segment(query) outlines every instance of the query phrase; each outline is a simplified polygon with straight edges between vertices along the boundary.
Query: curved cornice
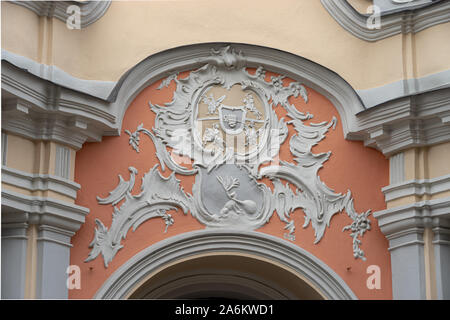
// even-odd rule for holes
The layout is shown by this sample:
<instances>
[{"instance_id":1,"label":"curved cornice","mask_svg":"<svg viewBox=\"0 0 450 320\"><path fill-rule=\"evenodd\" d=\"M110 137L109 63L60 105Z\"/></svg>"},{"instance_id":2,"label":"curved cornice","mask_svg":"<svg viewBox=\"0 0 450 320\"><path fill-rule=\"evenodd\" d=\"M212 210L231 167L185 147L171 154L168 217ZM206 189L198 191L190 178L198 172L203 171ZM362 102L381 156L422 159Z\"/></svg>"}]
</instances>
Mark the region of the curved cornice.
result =
<instances>
[{"instance_id":1,"label":"curved cornice","mask_svg":"<svg viewBox=\"0 0 450 320\"><path fill-rule=\"evenodd\" d=\"M36 13L37 15L42 16L53 17L65 22L70 15L67 12L67 8L72 5L75 5L79 7L81 12L81 28L86 27L95 22L105 14L111 3L111 0L99 1L83 1L85 2L77 1L25 1L9 0L11 3L22 6Z\"/></svg>"},{"instance_id":2,"label":"curved cornice","mask_svg":"<svg viewBox=\"0 0 450 320\"><path fill-rule=\"evenodd\" d=\"M7 64L2 65L2 83L5 90L30 102L38 100L41 108L48 108L48 100L65 102L64 109L65 113L72 113L72 117L89 118L82 121L88 122L92 121L101 122L101 128L106 125L110 128L103 131L102 135L116 135L120 133L122 120L127 108L140 91L156 81L178 72L192 70L206 64L211 60L211 49L219 49L229 44L221 43L208 43L185 46L167 50L148 57L126 72L116 84L106 99L105 88L111 87L111 83L81 80L76 81L60 70L51 69L55 77L45 77L39 72L42 68L30 65L29 59L21 59L12 53L1 58L17 67L27 69L27 74L14 75L14 67ZM341 77L334 72L312 61L289 53L265 47L243 44L230 44L237 52L241 51L245 58L247 67L256 67L261 66L270 71L283 74L296 80L321 93L331 101L340 113L345 135L355 130L352 126L354 115L364 110L363 104L354 89ZM43 90L43 84L36 84L37 77L52 81L47 84L61 86L61 90ZM86 98L81 99L76 91L81 91L94 97L88 104ZM61 96L48 98L47 94L56 94ZM33 97L27 97L33 91ZM25 89L27 85L34 88ZM27 93L24 95L17 94L20 92Z\"/></svg>"},{"instance_id":3,"label":"curved cornice","mask_svg":"<svg viewBox=\"0 0 450 320\"><path fill-rule=\"evenodd\" d=\"M294 271L329 299L358 299L347 285L330 267L307 251L284 240L259 232L241 232L229 230L202 230L181 234L161 241L145 249L130 259L111 275L97 292L94 298L99 299L118 299L125 298L153 272L169 264L185 258L203 254L222 252L230 253L241 253L264 258L274 261Z\"/></svg>"},{"instance_id":4,"label":"curved cornice","mask_svg":"<svg viewBox=\"0 0 450 320\"><path fill-rule=\"evenodd\" d=\"M236 52L242 52L245 59L247 67L255 67L262 66L266 70L285 75L321 93L332 102L337 109L341 117L345 136L353 130L351 118L357 113L365 109L359 97L355 91L344 79L334 72L314 62L287 52L260 46L234 43L230 44L219 43L205 43L207 44L190 45L167 50L148 57L124 74L119 81L109 97L108 101L114 101L120 128L123 117L127 107L138 93L147 86L155 81L181 71L191 70L203 66L211 61L211 49L217 50L227 45L231 45Z\"/></svg>"},{"instance_id":5,"label":"curved cornice","mask_svg":"<svg viewBox=\"0 0 450 320\"><path fill-rule=\"evenodd\" d=\"M76 200L77 192L81 186L74 182L54 175L44 174L39 174L37 173L33 174L4 166L1 166L1 182L8 184L18 188L22 188L30 192L34 192L39 191L43 192L52 191L73 199Z\"/></svg>"},{"instance_id":6,"label":"curved cornice","mask_svg":"<svg viewBox=\"0 0 450 320\"><path fill-rule=\"evenodd\" d=\"M418 7L411 9L384 15L381 15L380 24L380 28L374 29L369 29L367 25L367 20L370 15L365 15L358 12L345 0L321 0L322 4L332 17L345 29L352 34L360 39L368 41L375 41L403 33L415 33L435 25L450 21L450 1L441 1Z\"/></svg>"},{"instance_id":7,"label":"curved cornice","mask_svg":"<svg viewBox=\"0 0 450 320\"><path fill-rule=\"evenodd\" d=\"M74 90L100 99L107 100L115 86L116 86L118 82L110 81L86 80L75 77L69 74L56 66L43 64L37 62L29 58L15 54L6 50L2 49L1 56L2 61L6 61L16 67L24 70L28 73L37 77L43 80L46 80L56 85Z\"/></svg>"},{"instance_id":8,"label":"curved cornice","mask_svg":"<svg viewBox=\"0 0 450 320\"><path fill-rule=\"evenodd\" d=\"M416 232L418 230L422 232L424 228L429 227L449 226L450 212L450 197L427 200L401 206L391 208L376 212L374 212L374 216L377 220L381 230L388 238L397 237L402 233L408 232L408 230Z\"/></svg>"},{"instance_id":9,"label":"curved cornice","mask_svg":"<svg viewBox=\"0 0 450 320\"><path fill-rule=\"evenodd\" d=\"M2 51L2 73L2 89L3 93L2 126L4 130L34 139L52 139L79 149L85 141L99 141L103 135L119 135L126 110L136 96L150 84L182 71L188 71L203 66L211 61L211 50L226 47L229 43L207 43L174 48L149 56L125 73L117 83L77 79L52 67L40 65L29 59ZM450 92L448 81L448 71L407 82L408 91L404 81L368 90L355 91L344 79L334 72L316 63L296 55L270 48L244 44L230 44L237 52L241 51L248 67L262 67L267 70L285 75L319 92L332 102L340 115L345 139L364 140L366 145L371 146L388 155L410 147L442 143L450 140L450 114L448 107Z\"/></svg>"}]
</instances>

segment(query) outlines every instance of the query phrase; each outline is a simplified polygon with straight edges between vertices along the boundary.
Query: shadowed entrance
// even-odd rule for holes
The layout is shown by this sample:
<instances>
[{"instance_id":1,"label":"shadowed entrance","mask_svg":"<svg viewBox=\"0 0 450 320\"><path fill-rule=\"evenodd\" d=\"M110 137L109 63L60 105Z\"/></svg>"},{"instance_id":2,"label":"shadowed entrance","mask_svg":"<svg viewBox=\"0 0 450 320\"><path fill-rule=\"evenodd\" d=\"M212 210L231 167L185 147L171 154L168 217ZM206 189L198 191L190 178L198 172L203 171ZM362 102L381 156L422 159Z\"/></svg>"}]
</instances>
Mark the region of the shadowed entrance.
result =
<instances>
[{"instance_id":1,"label":"shadowed entrance","mask_svg":"<svg viewBox=\"0 0 450 320\"><path fill-rule=\"evenodd\" d=\"M171 266L161 271L149 279L129 297L133 299L209 299L213 298L240 299L324 299L317 291L293 273L275 264L241 255L224 255L220 254L194 258Z\"/></svg>"}]
</instances>

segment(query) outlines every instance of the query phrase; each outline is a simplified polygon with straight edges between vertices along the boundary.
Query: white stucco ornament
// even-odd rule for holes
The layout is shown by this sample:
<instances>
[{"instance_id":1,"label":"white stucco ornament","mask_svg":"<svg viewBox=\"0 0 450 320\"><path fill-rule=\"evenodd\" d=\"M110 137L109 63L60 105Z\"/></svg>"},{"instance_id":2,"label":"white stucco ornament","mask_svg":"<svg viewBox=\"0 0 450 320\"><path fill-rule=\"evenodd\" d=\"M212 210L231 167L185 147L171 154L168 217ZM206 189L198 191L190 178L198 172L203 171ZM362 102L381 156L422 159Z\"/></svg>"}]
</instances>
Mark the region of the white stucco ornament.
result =
<instances>
[{"instance_id":1,"label":"white stucco ornament","mask_svg":"<svg viewBox=\"0 0 450 320\"><path fill-rule=\"evenodd\" d=\"M334 117L328 122L304 124L314 116L303 113L288 101L290 97L301 97L307 104L308 96L306 88L298 82L292 82L286 87L283 82L284 76L271 76L269 80L263 67L258 67L255 72L248 72L244 55L227 46L218 51L212 50L210 57L204 60L205 65L179 80L176 73L163 80L158 89L166 87L174 80L176 87L172 101L164 106L149 104L150 108L156 115L154 127L150 130L141 125L133 132L126 130L131 147L139 153L140 133L147 135L155 145L161 170L170 169L173 173L169 178L163 178L156 164L143 178L141 192L135 196L131 194L137 169L130 167L130 181L125 181L120 175L118 187L106 198L98 198L99 204L113 204L113 220L109 229L100 221L96 219L95 238L89 246L93 248L86 261L94 260L101 252L106 266L123 246L121 242L130 228L134 230L146 220L157 217L165 219L166 229L174 223L174 218L166 212L180 207L185 215L189 213L208 228L229 228L245 230L255 230L266 224L275 212L286 225L284 238L295 241L295 225L291 215L299 207L305 215L304 229L311 224L315 232L315 244L321 240L334 215L345 210L352 222L342 231L351 230L354 257L365 260L364 253L360 248L361 238L370 227L369 211L360 214L355 211L350 190L345 194L336 193L325 185L318 176L318 171L331 156L331 152L315 154L310 149L322 140L330 128L334 129L338 119ZM289 148L295 162L278 161L278 152L288 136L288 125L293 127L296 132L289 140ZM191 194L184 191L174 173L184 175L195 175L195 182ZM278 118L274 108L286 109L288 119ZM261 181L265 177L271 178L273 189ZM190 165L180 163L181 157L191 159Z\"/></svg>"}]
</instances>

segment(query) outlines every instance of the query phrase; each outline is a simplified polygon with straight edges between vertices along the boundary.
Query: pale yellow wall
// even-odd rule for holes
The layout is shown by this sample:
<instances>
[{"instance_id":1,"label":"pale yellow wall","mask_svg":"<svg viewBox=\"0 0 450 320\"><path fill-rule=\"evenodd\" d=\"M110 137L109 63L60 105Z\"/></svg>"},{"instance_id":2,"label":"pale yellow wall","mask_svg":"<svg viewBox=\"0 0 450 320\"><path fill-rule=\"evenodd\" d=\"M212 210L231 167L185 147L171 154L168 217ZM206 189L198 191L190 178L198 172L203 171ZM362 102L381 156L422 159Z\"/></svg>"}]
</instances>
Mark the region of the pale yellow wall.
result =
<instances>
[{"instance_id":1,"label":"pale yellow wall","mask_svg":"<svg viewBox=\"0 0 450 320\"><path fill-rule=\"evenodd\" d=\"M426 153L424 148L412 148L404 151L405 175L405 180L407 181L415 179L425 179L429 176L427 172L428 168L425 164L427 161Z\"/></svg>"},{"instance_id":2,"label":"pale yellow wall","mask_svg":"<svg viewBox=\"0 0 450 320\"><path fill-rule=\"evenodd\" d=\"M445 143L429 147L428 149L429 169L429 178L435 178L441 176L450 174L450 142Z\"/></svg>"},{"instance_id":3,"label":"pale yellow wall","mask_svg":"<svg viewBox=\"0 0 450 320\"><path fill-rule=\"evenodd\" d=\"M51 151L50 147L50 143L42 141L37 141L33 143L35 144L35 149L34 168L33 173L50 173L51 171L49 170L50 162L50 155Z\"/></svg>"},{"instance_id":4,"label":"pale yellow wall","mask_svg":"<svg viewBox=\"0 0 450 320\"><path fill-rule=\"evenodd\" d=\"M450 190L446 191L445 191L431 195L415 196L407 196L388 201L386 202L387 204L387 208L391 208L401 206L418 202L428 200L442 199L443 198L450 197Z\"/></svg>"},{"instance_id":5,"label":"pale yellow wall","mask_svg":"<svg viewBox=\"0 0 450 320\"><path fill-rule=\"evenodd\" d=\"M438 178L450 174L450 142L449 142L426 147L412 148L404 151L405 181L416 179L418 180ZM413 203L425 200L430 200L448 197L450 196L450 189L433 195L415 196L408 196L387 201L387 207L390 208Z\"/></svg>"},{"instance_id":6,"label":"pale yellow wall","mask_svg":"<svg viewBox=\"0 0 450 320\"><path fill-rule=\"evenodd\" d=\"M424 30L415 35L417 70L418 77L421 77L436 73L441 71L450 69L450 23L446 23L444 24L440 24Z\"/></svg>"},{"instance_id":7,"label":"pale yellow wall","mask_svg":"<svg viewBox=\"0 0 450 320\"><path fill-rule=\"evenodd\" d=\"M44 141L35 141L8 133L7 136L6 166L15 169L29 173L54 174L55 170L56 144L52 142Z\"/></svg>"},{"instance_id":8,"label":"pale yellow wall","mask_svg":"<svg viewBox=\"0 0 450 320\"><path fill-rule=\"evenodd\" d=\"M1 38L2 48L37 61L38 59L39 35L39 17L33 12L22 7L1 0L1 22L2 36Z\"/></svg>"},{"instance_id":9,"label":"pale yellow wall","mask_svg":"<svg viewBox=\"0 0 450 320\"><path fill-rule=\"evenodd\" d=\"M387 207L387 209L393 208L394 207L401 206L417 202L417 197L413 196L406 196L408 197L404 197L396 199L390 201L386 201Z\"/></svg>"},{"instance_id":10,"label":"pale yellow wall","mask_svg":"<svg viewBox=\"0 0 450 320\"><path fill-rule=\"evenodd\" d=\"M416 148L412 148L404 151L405 157L405 180L420 179L430 179L439 177L445 175L450 174L450 142L448 142L428 147Z\"/></svg>"},{"instance_id":11,"label":"pale yellow wall","mask_svg":"<svg viewBox=\"0 0 450 320\"><path fill-rule=\"evenodd\" d=\"M56 154L56 143L48 141L35 141L8 133L7 134L6 167L26 172L26 173L55 174ZM1 186L3 189L21 193L30 196L46 197L74 203L74 199L59 193L51 191L30 191L26 189L7 184L2 182ZM69 147L71 160L69 174L69 179L74 181L75 161L76 151Z\"/></svg>"},{"instance_id":12,"label":"pale yellow wall","mask_svg":"<svg viewBox=\"0 0 450 320\"><path fill-rule=\"evenodd\" d=\"M11 168L30 173L55 174L56 145L63 145L50 141L32 140L9 133L7 135L6 166ZM69 172L69 177L72 181L74 178L74 167L76 152L74 149L69 148L71 161L70 159L71 164ZM24 151L26 151L26 155L24 155Z\"/></svg>"},{"instance_id":13,"label":"pale yellow wall","mask_svg":"<svg viewBox=\"0 0 450 320\"><path fill-rule=\"evenodd\" d=\"M40 19L26 8L2 2L2 10L4 19L2 31L2 48L35 59L39 57L42 62L54 64L74 76L85 79L116 81L128 70L149 55L171 48L189 44L212 42L240 42L276 48L305 57L329 68L343 77L356 89L368 89L400 80L410 75L403 67L404 46L401 34L374 43L360 40L345 30L332 18L319 1L293 0L274 1L270 0L186 1L114 1L104 16L92 25L80 30L69 30L62 21L55 19L50 24L45 17ZM445 41L450 23L427 29L415 35L413 47L416 52L418 76L450 69L450 59L443 58L450 53L450 41ZM361 9L367 0L355 1L351 3ZM431 54L437 54L440 59L429 59ZM35 43L39 34L41 45Z\"/></svg>"},{"instance_id":14,"label":"pale yellow wall","mask_svg":"<svg viewBox=\"0 0 450 320\"><path fill-rule=\"evenodd\" d=\"M7 138L6 166L15 169L31 173L35 173L35 145L33 141L17 136L8 133ZM27 150L26 154L24 154L24 150Z\"/></svg>"}]
</instances>

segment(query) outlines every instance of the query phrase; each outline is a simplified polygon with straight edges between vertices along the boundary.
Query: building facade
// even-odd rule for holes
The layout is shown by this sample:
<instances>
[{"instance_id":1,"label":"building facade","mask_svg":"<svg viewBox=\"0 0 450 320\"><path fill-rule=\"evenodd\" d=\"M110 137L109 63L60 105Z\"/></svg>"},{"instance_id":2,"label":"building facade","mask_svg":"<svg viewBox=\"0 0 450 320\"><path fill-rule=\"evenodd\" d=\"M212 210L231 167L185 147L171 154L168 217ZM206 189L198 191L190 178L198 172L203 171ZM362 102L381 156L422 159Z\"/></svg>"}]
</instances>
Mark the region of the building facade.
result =
<instances>
[{"instance_id":1,"label":"building facade","mask_svg":"<svg viewBox=\"0 0 450 320\"><path fill-rule=\"evenodd\" d=\"M450 1L413 0L229 1L2 1L2 187L1 298L6 299L147 299L170 298L307 299L450 299L450 52Z\"/></svg>"}]
</instances>

